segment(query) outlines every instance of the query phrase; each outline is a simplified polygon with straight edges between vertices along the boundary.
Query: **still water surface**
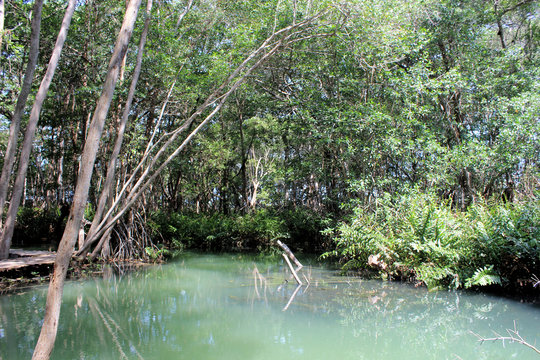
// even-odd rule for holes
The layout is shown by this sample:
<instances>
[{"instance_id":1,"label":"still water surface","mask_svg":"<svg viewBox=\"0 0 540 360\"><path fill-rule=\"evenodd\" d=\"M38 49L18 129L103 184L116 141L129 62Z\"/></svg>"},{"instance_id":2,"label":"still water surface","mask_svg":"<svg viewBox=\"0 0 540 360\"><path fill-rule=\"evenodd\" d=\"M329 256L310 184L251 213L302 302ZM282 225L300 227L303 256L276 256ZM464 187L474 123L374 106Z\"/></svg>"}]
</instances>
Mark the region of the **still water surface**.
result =
<instances>
[{"instance_id":1,"label":"still water surface","mask_svg":"<svg viewBox=\"0 0 540 360\"><path fill-rule=\"evenodd\" d=\"M506 328L513 328L515 320L520 334L531 343L540 343L540 307L489 296L459 292L431 292L405 284L365 280L337 276L335 272L318 266L307 266L300 272L310 280L309 284L297 289L293 280L283 286L283 280L288 277L282 263L256 261L252 258L236 255L188 255L176 262L149 268L122 276L110 274L103 279L71 282L66 286L58 336L52 359L239 359L270 359L274 360L305 359L535 359L540 358L535 352L519 344L495 342L479 343L471 331L490 338L494 332L506 335ZM44 312L46 286L15 294L0 297L0 360L29 359L38 336Z\"/></svg>"}]
</instances>

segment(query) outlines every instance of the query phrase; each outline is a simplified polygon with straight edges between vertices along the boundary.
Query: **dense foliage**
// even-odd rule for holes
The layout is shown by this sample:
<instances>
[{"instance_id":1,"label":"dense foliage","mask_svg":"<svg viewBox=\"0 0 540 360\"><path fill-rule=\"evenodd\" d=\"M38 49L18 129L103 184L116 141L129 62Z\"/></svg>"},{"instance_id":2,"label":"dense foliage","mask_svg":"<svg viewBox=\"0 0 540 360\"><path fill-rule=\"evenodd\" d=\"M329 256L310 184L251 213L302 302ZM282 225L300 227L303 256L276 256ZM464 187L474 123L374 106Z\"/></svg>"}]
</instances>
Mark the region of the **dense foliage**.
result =
<instances>
[{"instance_id":1,"label":"dense foliage","mask_svg":"<svg viewBox=\"0 0 540 360\"><path fill-rule=\"evenodd\" d=\"M321 234L329 220L323 219L320 215L309 210L286 210L277 212L262 209L243 215L225 215L217 213L210 214L180 213L167 214L162 212L156 213L153 217L152 225L159 235L168 246L174 250L191 249L217 251L243 251L270 252L274 250L276 241L280 240L285 242L296 250L307 252L321 252L329 248L329 239Z\"/></svg>"},{"instance_id":2,"label":"dense foliage","mask_svg":"<svg viewBox=\"0 0 540 360\"><path fill-rule=\"evenodd\" d=\"M454 288L503 284L510 288L533 285L533 277L540 268L540 205L537 200L519 204L478 202L463 212L457 212L447 203L440 203L435 196L426 194L411 194L395 199L389 196L383 197L374 210L368 212L358 206L350 220L329 231L334 231L336 236L336 249L324 256L337 256L345 260L344 269L373 269L382 273L386 278L411 279L424 283L430 288L450 287Z\"/></svg>"}]
</instances>

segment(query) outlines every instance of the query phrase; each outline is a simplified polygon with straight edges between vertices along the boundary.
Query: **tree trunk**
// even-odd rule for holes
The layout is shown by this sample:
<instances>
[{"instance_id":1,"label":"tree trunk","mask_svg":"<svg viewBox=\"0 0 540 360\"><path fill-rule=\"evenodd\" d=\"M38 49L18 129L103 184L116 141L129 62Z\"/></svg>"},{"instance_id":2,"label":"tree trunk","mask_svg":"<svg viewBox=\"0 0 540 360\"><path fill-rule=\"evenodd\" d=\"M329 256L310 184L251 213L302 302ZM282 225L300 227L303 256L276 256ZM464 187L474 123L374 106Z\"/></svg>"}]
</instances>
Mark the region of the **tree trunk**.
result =
<instances>
[{"instance_id":1,"label":"tree trunk","mask_svg":"<svg viewBox=\"0 0 540 360\"><path fill-rule=\"evenodd\" d=\"M175 32L177 31L185 16L188 13L192 6L193 2L193 0L188 0L188 5L187 3L186 7L182 13L180 14L175 27Z\"/></svg>"},{"instance_id":2,"label":"tree trunk","mask_svg":"<svg viewBox=\"0 0 540 360\"><path fill-rule=\"evenodd\" d=\"M64 284L68 268L78 235L87 201L91 178L102 132L106 118L118 79L121 63L126 51L134 26L141 0L132 0L126 10L122 26L118 35L114 50L109 64L106 79L91 122L81 158L81 166L73 198L73 202L67 224L59 247L47 296L46 311L42 328L32 359L35 360L48 359L53 349L56 337Z\"/></svg>"},{"instance_id":3,"label":"tree trunk","mask_svg":"<svg viewBox=\"0 0 540 360\"><path fill-rule=\"evenodd\" d=\"M498 7L499 3L499 0L495 0L494 3L494 12L496 19L498 30L497 35L499 36L501 44L502 49L506 49L505 37L504 32L504 28L502 22L502 15L499 11Z\"/></svg>"},{"instance_id":4,"label":"tree trunk","mask_svg":"<svg viewBox=\"0 0 540 360\"><path fill-rule=\"evenodd\" d=\"M5 7L4 0L0 0L0 51L1 53L2 42L4 30L4 21Z\"/></svg>"},{"instance_id":5,"label":"tree trunk","mask_svg":"<svg viewBox=\"0 0 540 360\"><path fill-rule=\"evenodd\" d=\"M62 129L60 131L60 155L57 166L57 184L58 188L56 194L56 200L58 204L63 204L65 200L65 194L63 177L64 169L64 160L65 146L65 142Z\"/></svg>"},{"instance_id":6,"label":"tree trunk","mask_svg":"<svg viewBox=\"0 0 540 360\"><path fill-rule=\"evenodd\" d=\"M127 51L124 55L120 69L119 79L120 83L123 83L124 79L125 70L127 59ZM125 7L127 11L127 9L129 5L129 0L125 0Z\"/></svg>"},{"instance_id":7,"label":"tree trunk","mask_svg":"<svg viewBox=\"0 0 540 360\"><path fill-rule=\"evenodd\" d=\"M17 142L20 128L20 123L31 87L37 63L39 52L39 43L41 19L43 0L36 0L34 5L31 29L29 57L22 86L17 101L11 121L5 158L0 179L0 226L2 223L2 218L4 206L8 191L11 173L14 165ZM0 52L1 50L1 37L3 33L4 11L4 1L0 0ZM0 260L2 257L0 250Z\"/></svg>"},{"instance_id":8,"label":"tree trunk","mask_svg":"<svg viewBox=\"0 0 540 360\"><path fill-rule=\"evenodd\" d=\"M12 196L5 223L4 229L0 238L0 259L8 258L17 212L20 204L28 166L34 138L43 103L45 99L57 66L67 34L68 30L75 7L76 1L71 0L68 4L56 42L45 74L39 88L30 114L30 118L27 126L20 156L18 170L13 189Z\"/></svg>"},{"instance_id":9,"label":"tree trunk","mask_svg":"<svg viewBox=\"0 0 540 360\"><path fill-rule=\"evenodd\" d=\"M240 171L242 183L241 182L241 187L242 205L239 207L244 214L248 206L248 190L246 169L247 165L247 159L245 147L245 141L243 129L244 124L243 113L244 103L241 104L237 99L237 108L239 109L238 116L239 121L238 126L239 126L240 144L240 150L241 166Z\"/></svg>"},{"instance_id":10,"label":"tree trunk","mask_svg":"<svg viewBox=\"0 0 540 360\"><path fill-rule=\"evenodd\" d=\"M144 29L141 35L135 69L121 120L118 127L118 132L113 151L109 160L105 182L99 198L98 205L88 235L88 239L93 237L102 218L104 211L113 188L115 175L116 164L122 145L126 126L140 73L141 71L143 53L150 23L150 18L152 6L152 0L148 0L147 3L145 24ZM127 57L124 54L124 59Z\"/></svg>"}]
</instances>

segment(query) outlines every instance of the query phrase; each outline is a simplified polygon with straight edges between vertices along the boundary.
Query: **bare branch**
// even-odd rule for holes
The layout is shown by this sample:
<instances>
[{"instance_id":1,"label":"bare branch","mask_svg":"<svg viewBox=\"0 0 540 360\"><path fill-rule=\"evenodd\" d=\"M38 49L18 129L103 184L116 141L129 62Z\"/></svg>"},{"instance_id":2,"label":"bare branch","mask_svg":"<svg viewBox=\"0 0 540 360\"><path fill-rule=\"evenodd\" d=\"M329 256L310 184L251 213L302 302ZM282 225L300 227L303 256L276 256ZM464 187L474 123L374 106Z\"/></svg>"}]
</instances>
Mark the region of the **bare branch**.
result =
<instances>
[{"instance_id":1,"label":"bare branch","mask_svg":"<svg viewBox=\"0 0 540 360\"><path fill-rule=\"evenodd\" d=\"M478 334L471 331L470 332L478 338L481 343L488 341L503 341L503 345L505 341L516 342L527 347L528 347L540 355L540 350L533 345L527 342L519 333L516 326L516 322L514 320L514 329L506 329L508 336L503 336L499 334L495 333L495 337L490 338L486 338Z\"/></svg>"}]
</instances>

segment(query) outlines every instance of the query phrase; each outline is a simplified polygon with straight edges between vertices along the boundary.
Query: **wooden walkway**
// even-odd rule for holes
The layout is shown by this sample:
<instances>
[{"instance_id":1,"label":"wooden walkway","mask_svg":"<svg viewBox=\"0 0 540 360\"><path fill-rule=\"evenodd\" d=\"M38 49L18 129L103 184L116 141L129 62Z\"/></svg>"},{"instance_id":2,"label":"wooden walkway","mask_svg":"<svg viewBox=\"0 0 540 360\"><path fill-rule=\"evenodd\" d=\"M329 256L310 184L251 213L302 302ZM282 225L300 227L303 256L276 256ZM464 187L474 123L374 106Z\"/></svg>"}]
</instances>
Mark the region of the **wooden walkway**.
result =
<instances>
[{"instance_id":1,"label":"wooden walkway","mask_svg":"<svg viewBox=\"0 0 540 360\"><path fill-rule=\"evenodd\" d=\"M6 260L0 260L0 272L23 268L28 266L41 265L54 264L56 254L55 252L41 251L37 251L14 249L10 249L10 258Z\"/></svg>"}]
</instances>

